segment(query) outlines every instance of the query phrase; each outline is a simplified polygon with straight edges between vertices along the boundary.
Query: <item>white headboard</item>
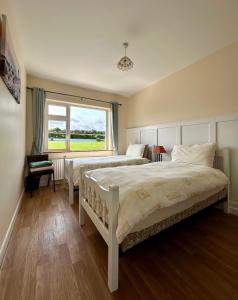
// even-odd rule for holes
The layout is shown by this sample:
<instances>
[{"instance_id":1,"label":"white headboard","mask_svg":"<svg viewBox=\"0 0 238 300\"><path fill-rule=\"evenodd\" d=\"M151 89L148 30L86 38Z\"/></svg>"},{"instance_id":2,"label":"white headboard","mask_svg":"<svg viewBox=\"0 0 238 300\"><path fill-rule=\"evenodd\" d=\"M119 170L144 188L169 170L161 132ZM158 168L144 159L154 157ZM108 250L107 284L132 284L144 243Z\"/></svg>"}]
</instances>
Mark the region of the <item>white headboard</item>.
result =
<instances>
[{"instance_id":1,"label":"white headboard","mask_svg":"<svg viewBox=\"0 0 238 300\"><path fill-rule=\"evenodd\" d=\"M221 170L222 171L226 174L229 179L230 179L230 155L229 148L224 148L221 150L216 152L215 159L214 167Z\"/></svg>"},{"instance_id":2,"label":"white headboard","mask_svg":"<svg viewBox=\"0 0 238 300\"><path fill-rule=\"evenodd\" d=\"M238 183L237 185L238 175L238 114L234 114L230 115L222 116L206 119L183 121L172 123L167 123L144 127L127 129L127 143L133 143L136 139L137 143L142 143L146 142L150 145L156 144L163 145L168 153L163 156L163 160L170 160L171 158L170 154L172 149L175 144L191 144L198 143L213 142L217 144L218 154L222 154L221 149L225 148L229 148L230 156L230 167L229 169L231 185L231 192L230 196L231 200L232 211L238 214ZM225 155L224 160L225 162Z\"/></svg>"},{"instance_id":3,"label":"white headboard","mask_svg":"<svg viewBox=\"0 0 238 300\"><path fill-rule=\"evenodd\" d=\"M216 152L214 167L221 170L222 171L226 174L230 181L230 158L230 153L229 148L224 148L221 150ZM231 191L231 186L229 182L228 187L228 189L227 202L220 205L219 203L217 206L218 208L222 208L223 209L227 212L232 212L230 211L231 203L231 197L230 199Z\"/></svg>"},{"instance_id":4,"label":"white headboard","mask_svg":"<svg viewBox=\"0 0 238 300\"><path fill-rule=\"evenodd\" d=\"M127 130L127 146L130 144L139 143L147 145L148 143L149 147L149 159L154 160L154 158L152 152L152 147L153 145L157 145L158 141L157 132L157 127L152 127L154 126L150 127L136 128Z\"/></svg>"}]
</instances>

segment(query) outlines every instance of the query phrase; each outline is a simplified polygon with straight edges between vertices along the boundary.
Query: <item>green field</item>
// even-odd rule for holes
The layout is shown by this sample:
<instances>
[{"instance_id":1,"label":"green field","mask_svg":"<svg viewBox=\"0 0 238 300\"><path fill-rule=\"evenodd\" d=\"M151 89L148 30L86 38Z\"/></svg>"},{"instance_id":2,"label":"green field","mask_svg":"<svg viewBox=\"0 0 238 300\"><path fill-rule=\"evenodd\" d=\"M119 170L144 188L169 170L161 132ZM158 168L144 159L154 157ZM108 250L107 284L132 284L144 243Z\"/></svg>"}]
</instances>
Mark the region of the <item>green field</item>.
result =
<instances>
[{"instance_id":1,"label":"green field","mask_svg":"<svg viewBox=\"0 0 238 300\"><path fill-rule=\"evenodd\" d=\"M70 150L75 151L81 151L100 150L104 150L105 148L105 141L97 141L91 142L93 141L87 142L88 141L82 142L74 141L76 142L70 142ZM48 149L52 150L56 149L57 150L62 150L66 148L65 146L65 142L63 141L48 141Z\"/></svg>"}]
</instances>

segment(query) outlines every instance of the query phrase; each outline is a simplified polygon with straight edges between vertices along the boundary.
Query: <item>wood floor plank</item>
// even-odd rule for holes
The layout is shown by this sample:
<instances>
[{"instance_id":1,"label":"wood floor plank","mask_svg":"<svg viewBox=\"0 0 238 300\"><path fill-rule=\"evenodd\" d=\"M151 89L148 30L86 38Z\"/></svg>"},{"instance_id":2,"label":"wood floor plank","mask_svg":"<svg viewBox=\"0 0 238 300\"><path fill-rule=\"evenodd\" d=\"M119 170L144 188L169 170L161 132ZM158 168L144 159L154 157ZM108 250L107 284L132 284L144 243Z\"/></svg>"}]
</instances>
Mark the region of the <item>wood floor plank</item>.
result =
<instances>
[{"instance_id":1,"label":"wood floor plank","mask_svg":"<svg viewBox=\"0 0 238 300\"><path fill-rule=\"evenodd\" d=\"M42 188L34 193L33 199L28 194L24 197L0 272L0 299L45 300L71 299L122 300L146 299L173 300L238 300L238 217L225 214L214 208L208 209L180 223L137 246L121 256L119 266L119 290L111 294L107 287L107 246L88 217L85 226L80 227L78 223L78 195L76 191L74 205L69 206L67 199L67 192L64 187L58 185L55 194L51 188Z\"/></svg>"}]
</instances>

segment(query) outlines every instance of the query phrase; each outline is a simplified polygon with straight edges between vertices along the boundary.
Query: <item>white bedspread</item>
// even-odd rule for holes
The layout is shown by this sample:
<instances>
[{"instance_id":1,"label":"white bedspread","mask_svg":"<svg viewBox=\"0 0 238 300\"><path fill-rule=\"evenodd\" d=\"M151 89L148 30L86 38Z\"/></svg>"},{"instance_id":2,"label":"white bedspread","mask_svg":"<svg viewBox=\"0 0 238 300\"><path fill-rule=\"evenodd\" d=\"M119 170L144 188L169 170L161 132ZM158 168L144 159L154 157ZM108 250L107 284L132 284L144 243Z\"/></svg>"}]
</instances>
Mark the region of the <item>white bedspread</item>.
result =
<instances>
[{"instance_id":1,"label":"white bedspread","mask_svg":"<svg viewBox=\"0 0 238 300\"><path fill-rule=\"evenodd\" d=\"M117 156L95 157L73 158L73 181L75 186L79 186L79 177L80 179L79 167L82 166L86 167L90 170L99 168L112 167L130 165L135 165L144 164L149 162L149 160L145 158L133 157L128 156L124 155L117 155ZM68 168L70 160L71 159L66 159L66 168Z\"/></svg>"},{"instance_id":2,"label":"white bedspread","mask_svg":"<svg viewBox=\"0 0 238 300\"><path fill-rule=\"evenodd\" d=\"M228 183L228 179L224 173L219 170L213 168L185 163L167 162L161 163L154 163L138 166L123 167L115 168L108 168L89 171L86 174L96 179L99 184L106 188L110 185L120 185L119 196L120 206L118 216L118 222L117 235L118 243L121 243L134 226L142 221L154 211L161 208L170 206L206 192L208 197L213 195L215 189L222 190Z\"/></svg>"}]
</instances>

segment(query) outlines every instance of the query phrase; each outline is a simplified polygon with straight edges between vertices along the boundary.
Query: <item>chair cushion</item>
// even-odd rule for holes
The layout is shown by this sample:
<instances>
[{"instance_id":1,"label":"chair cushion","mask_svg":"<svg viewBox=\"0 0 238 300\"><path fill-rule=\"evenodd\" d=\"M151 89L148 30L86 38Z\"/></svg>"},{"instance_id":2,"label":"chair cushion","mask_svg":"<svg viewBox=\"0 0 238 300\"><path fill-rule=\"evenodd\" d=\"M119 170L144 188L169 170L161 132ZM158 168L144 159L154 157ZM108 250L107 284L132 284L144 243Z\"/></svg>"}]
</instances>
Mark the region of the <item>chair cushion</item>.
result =
<instances>
[{"instance_id":1,"label":"chair cushion","mask_svg":"<svg viewBox=\"0 0 238 300\"><path fill-rule=\"evenodd\" d=\"M30 172L33 173L35 173L45 171L50 171L54 170L54 166L43 166L41 167L37 167L39 168L33 167L35 168L30 168Z\"/></svg>"},{"instance_id":2,"label":"chair cushion","mask_svg":"<svg viewBox=\"0 0 238 300\"><path fill-rule=\"evenodd\" d=\"M52 166L53 164L53 162L49 160L45 161L41 161L31 162L30 165L31 168L35 168L47 166Z\"/></svg>"}]
</instances>

